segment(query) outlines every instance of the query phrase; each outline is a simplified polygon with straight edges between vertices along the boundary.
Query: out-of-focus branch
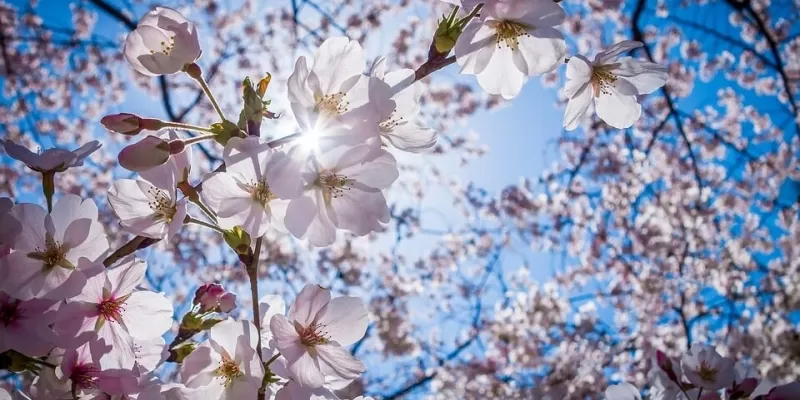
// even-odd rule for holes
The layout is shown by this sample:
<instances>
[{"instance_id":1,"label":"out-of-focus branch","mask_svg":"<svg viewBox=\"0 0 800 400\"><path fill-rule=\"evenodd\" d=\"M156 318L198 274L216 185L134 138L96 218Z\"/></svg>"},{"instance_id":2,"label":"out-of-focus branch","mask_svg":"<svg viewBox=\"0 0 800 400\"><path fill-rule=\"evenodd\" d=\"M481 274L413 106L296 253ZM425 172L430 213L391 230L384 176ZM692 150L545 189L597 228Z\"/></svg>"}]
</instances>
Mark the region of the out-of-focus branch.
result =
<instances>
[{"instance_id":1,"label":"out-of-focus branch","mask_svg":"<svg viewBox=\"0 0 800 400\"><path fill-rule=\"evenodd\" d=\"M699 189L703 188L702 180L697 158L692 147L692 144L685 131L676 107L672 99L667 85L663 85L660 90L665 100L671 116L672 116L677 129L686 145L696 180ZM644 35L639 23L646 5L646 0L638 0L631 19L632 23L632 28L633 40L638 41L644 44L643 48L647 57L651 62L655 62L650 49L645 40Z\"/></svg>"},{"instance_id":2,"label":"out-of-focus branch","mask_svg":"<svg viewBox=\"0 0 800 400\"><path fill-rule=\"evenodd\" d=\"M784 65L777 42L772 36L765 22L754 8L749 0L747 1L725 0L733 9L746 11L753 19L757 29L765 39L772 55L775 60L775 68L781 79L785 90L792 113L795 116L800 113L791 85L790 80L785 70ZM795 135L800 136L800 122L795 118Z\"/></svg>"}]
</instances>

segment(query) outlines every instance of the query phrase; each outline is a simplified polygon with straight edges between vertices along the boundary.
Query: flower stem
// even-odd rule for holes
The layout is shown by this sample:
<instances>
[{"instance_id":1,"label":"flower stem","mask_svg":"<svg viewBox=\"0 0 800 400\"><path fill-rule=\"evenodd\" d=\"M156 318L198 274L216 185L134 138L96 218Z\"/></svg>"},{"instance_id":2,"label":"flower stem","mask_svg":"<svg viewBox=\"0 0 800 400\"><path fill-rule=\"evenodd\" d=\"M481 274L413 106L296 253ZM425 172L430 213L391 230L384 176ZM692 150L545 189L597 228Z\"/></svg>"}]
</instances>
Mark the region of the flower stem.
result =
<instances>
[{"instance_id":1,"label":"flower stem","mask_svg":"<svg viewBox=\"0 0 800 400\"><path fill-rule=\"evenodd\" d=\"M225 233L222 229L217 226L201 220L194 218L188 215L185 221L211 229L220 233Z\"/></svg>"},{"instance_id":2,"label":"flower stem","mask_svg":"<svg viewBox=\"0 0 800 400\"><path fill-rule=\"evenodd\" d=\"M260 318L258 287L258 264L263 240L263 236L257 239L256 242L253 256L250 260L249 265L246 265L250 285L251 293L253 317L253 320L258 332L257 349L257 353L262 363L263 361L261 335L262 328ZM262 386L258 392L258 400L265 400L265 386L262 379Z\"/></svg>"},{"instance_id":3,"label":"flower stem","mask_svg":"<svg viewBox=\"0 0 800 400\"><path fill-rule=\"evenodd\" d=\"M161 121L162 127L169 128L174 128L192 131L205 132L213 133L211 128L192 125L174 122L165 121Z\"/></svg>"},{"instance_id":4,"label":"flower stem","mask_svg":"<svg viewBox=\"0 0 800 400\"><path fill-rule=\"evenodd\" d=\"M270 365L281 356L280 352L276 352L276 354L271 357L265 364L268 367Z\"/></svg>"},{"instance_id":5,"label":"flower stem","mask_svg":"<svg viewBox=\"0 0 800 400\"><path fill-rule=\"evenodd\" d=\"M212 133L212 134L203 135L184 140L184 145L190 145L206 140L214 139L217 135Z\"/></svg>"},{"instance_id":6,"label":"flower stem","mask_svg":"<svg viewBox=\"0 0 800 400\"><path fill-rule=\"evenodd\" d=\"M43 192L47 203L48 213L52 212L52 201L54 193L54 178L55 172L42 172L42 178Z\"/></svg>"},{"instance_id":7,"label":"flower stem","mask_svg":"<svg viewBox=\"0 0 800 400\"><path fill-rule=\"evenodd\" d=\"M219 105L216 100L202 75L202 71L198 65L194 63L188 64L184 67L184 71L193 79L198 82L204 92L222 121L227 121Z\"/></svg>"}]
</instances>

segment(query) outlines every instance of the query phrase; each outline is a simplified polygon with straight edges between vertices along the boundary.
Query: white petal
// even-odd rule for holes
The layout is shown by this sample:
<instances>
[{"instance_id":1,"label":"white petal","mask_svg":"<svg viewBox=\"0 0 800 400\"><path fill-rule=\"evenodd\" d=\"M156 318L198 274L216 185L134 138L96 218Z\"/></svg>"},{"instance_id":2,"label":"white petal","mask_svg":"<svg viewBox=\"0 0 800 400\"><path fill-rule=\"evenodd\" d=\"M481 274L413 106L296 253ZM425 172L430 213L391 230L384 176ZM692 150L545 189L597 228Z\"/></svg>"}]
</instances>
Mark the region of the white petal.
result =
<instances>
[{"instance_id":1,"label":"white petal","mask_svg":"<svg viewBox=\"0 0 800 400\"><path fill-rule=\"evenodd\" d=\"M596 111L597 115L608 124L619 129L623 129L631 127L639 118L641 114L641 107L637 100L636 96L626 95L619 93L615 86L609 86L609 93L602 93L595 99ZM620 83L619 79L616 83Z\"/></svg>"},{"instance_id":2,"label":"white petal","mask_svg":"<svg viewBox=\"0 0 800 400\"><path fill-rule=\"evenodd\" d=\"M255 348L258 340L258 332L251 322L245 320L237 321L230 318L215 325L209 332L209 339L214 349L222 354L226 354L232 359L236 355L238 342L242 339L244 344L249 344L250 348Z\"/></svg>"},{"instance_id":3,"label":"white petal","mask_svg":"<svg viewBox=\"0 0 800 400\"><path fill-rule=\"evenodd\" d=\"M566 54L566 45L562 34L554 28L542 27L533 30L529 32L530 36L520 35L517 49L513 51L513 59L515 64L520 71L527 76L538 76L553 70L563 63L565 52Z\"/></svg>"},{"instance_id":4,"label":"white petal","mask_svg":"<svg viewBox=\"0 0 800 400\"><path fill-rule=\"evenodd\" d=\"M506 99L514 98L520 91L525 81L525 75L517 68L512 59L512 50L507 47L501 47L495 51L495 53L487 66L477 77L479 85L488 93L494 95L499 95Z\"/></svg>"},{"instance_id":5,"label":"white petal","mask_svg":"<svg viewBox=\"0 0 800 400\"><path fill-rule=\"evenodd\" d=\"M288 317L291 321L297 322L304 326L309 326L315 319L320 311L328 304L331 299L330 291L315 284L307 284L300 292L289 310Z\"/></svg>"},{"instance_id":6,"label":"white petal","mask_svg":"<svg viewBox=\"0 0 800 400\"><path fill-rule=\"evenodd\" d=\"M565 112L563 124L566 130L572 130L576 128L592 102L592 91L589 84L585 83L580 89L568 102Z\"/></svg>"},{"instance_id":7,"label":"white petal","mask_svg":"<svg viewBox=\"0 0 800 400\"><path fill-rule=\"evenodd\" d=\"M186 357L181 365L181 379L187 387L193 388L202 387L210 384L216 375L214 371L218 366L221 359L220 355L212 349L209 342L204 342L193 351Z\"/></svg>"},{"instance_id":8,"label":"white petal","mask_svg":"<svg viewBox=\"0 0 800 400\"><path fill-rule=\"evenodd\" d=\"M577 55L570 58L569 62L567 63L566 74L567 78L564 89L564 93L568 98L573 97L579 92L579 90L590 82L592 73L592 65L586 58L580 55Z\"/></svg>"},{"instance_id":9,"label":"white petal","mask_svg":"<svg viewBox=\"0 0 800 400\"><path fill-rule=\"evenodd\" d=\"M111 286L111 290L114 297L122 297L131 293L143 280L147 266L143 261L132 258L130 260L116 267L107 270L107 276Z\"/></svg>"},{"instance_id":10,"label":"white petal","mask_svg":"<svg viewBox=\"0 0 800 400\"><path fill-rule=\"evenodd\" d=\"M358 377L361 373L365 371L365 367L363 363L354 357L345 349L337 345L327 344L315 346L317 352L319 361L319 365L325 375L343 379L353 379Z\"/></svg>"},{"instance_id":11,"label":"white petal","mask_svg":"<svg viewBox=\"0 0 800 400\"><path fill-rule=\"evenodd\" d=\"M398 125L390 131L386 131L382 132L382 137L389 141L389 143L397 149L413 153L422 153L428 151L436 144L437 136L437 132L433 129L421 125L415 122Z\"/></svg>"},{"instance_id":12,"label":"white petal","mask_svg":"<svg viewBox=\"0 0 800 400\"><path fill-rule=\"evenodd\" d=\"M347 346L352 344L364 337L369 322L367 310L364 303L360 298L344 296L332 299L326 307L323 315L317 322L325 327L330 339L338 343L343 346Z\"/></svg>"},{"instance_id":13,"label":"white petal","mask_svg":"<svg viewBox=\"0 0 800 400\"><path fill-rule=\"evenodd\" d=\"M322 386L325 382L325 378L321 370L320 364L317 358L312 356L309 352L305 352L300 355L300 357L289 365L291 371L297 381L302 385L314 388Z\"/></svg>"},{"instance_id":14,"label":"white petal","mask_svg":"<svg viewBox=\"0 0 800 400\"><path fill-rule=\"evenodd\" d=\"M463 31L457 40L454 49L457 62L461 67L461 74L481 74L486 69L493 58L496 48L495 37L496 33L494 29L489 26L473 20Z\"/></svg>"},{"instance_id":15,"label":"white petal","mask_svg":"<svg viewBox=\"0 0 800 400\"><path fill-rule=\"evenodd\" d=\"M594 61L594 65L603 65L612 63L620 54L636 48L642 47L643 43L636 41L628 40L624 40L613 45L604 51L601 52L596 55Z\"/></svg>"},{"instance_id":16,"label":"white petal","mask_svg":"<svg viewBox=\"0 0 800 400\"><path fill-rule=\"evenodd\" d=\"M338 172L346 175L348 179L353 179L370 187L381 189L387 188L396 180L399 175L395 158L388 152L382 149L371 149L366 146L360 146L352 149L344 154L337 165Z\"/></svg>"},{"instance_id":17,"label":"white petal","mask_svg":"<svg viewBox=\"0 0 800 400\"><path fill-rule=\"evenodd\" d=\"M164 296L160 294L148 291L140 291L138 292L133 292L125 302L124 310L122 316L125 322L129 332L135 338L144 340L163 335L172 326L173 320L173 309L171 301Z\"/></svg>"},{"instance_id":18,"label":"white petal","mask_svg":"<svg viewBox=\"0 0 800 400\"><path fill-rule=\"evenodd\" d=\"M616 75L629 82L637 89L639 95L651 93L665 85L668 79L668 69L658 64L636 60L630 57L624 57L619 60L620 67L611 71Z\"/></svg>"},{"instance_id":19,"label":"white petal","mask_svg":"<svg viewBox=\"0 0 800 400\"><path fill-rule=\"evenodd\" d=\"M389 212L386 200L382 192L378 189L355 185L353 186L340 197L336 198L331 201L331 206L332 214L337 222L336 227L347 230L357 235L362 236L381 229L381 222L388 223L389 219Z\"/></svg>"},{"instance_id":20,"label":"white petal","mask_svg":"<svg viewBox=\"0 0 800 400\"><path fill-rule=\"evenodd\" d=\"M8 217L3 219L3 230L21 228L19 234L12 240L12 247L19 250L30 251L45 245L46 236L44 222L47 211L39 205L23 203L15 206L9 211ZM16 226L16 228L12 228L6 225Z\"/></svg>"},{"instance_id":21,"label":"white petal","mask_svg":"<svg viewBox=\"0 0 800 400\"><path fill-rule=\"evenodd\" d=\"M333 94L339 92L347 93L357 81L365 67L365 61L363 51L359 43L346 37L333 37L325 40L320 46L315 55L313 68L309 77L309 84L315 94Z\"/></svg>"},{"instance_id":22,"label":"white petal","mask_svg":"<svg viewBox=\"0 0 800 400\"><path fill-rule=\"evenodd\" d=\"M319 247L326 246L334 242L336 237L336 229L333 222L328 214L328 210L324 203L319 192L315 190L299 198L292 200L289 205L286 212L286 216L284 220L286 229L296 237L301 239L308 238L309 242L314 245Z\"/></svg>"}]
</instances>

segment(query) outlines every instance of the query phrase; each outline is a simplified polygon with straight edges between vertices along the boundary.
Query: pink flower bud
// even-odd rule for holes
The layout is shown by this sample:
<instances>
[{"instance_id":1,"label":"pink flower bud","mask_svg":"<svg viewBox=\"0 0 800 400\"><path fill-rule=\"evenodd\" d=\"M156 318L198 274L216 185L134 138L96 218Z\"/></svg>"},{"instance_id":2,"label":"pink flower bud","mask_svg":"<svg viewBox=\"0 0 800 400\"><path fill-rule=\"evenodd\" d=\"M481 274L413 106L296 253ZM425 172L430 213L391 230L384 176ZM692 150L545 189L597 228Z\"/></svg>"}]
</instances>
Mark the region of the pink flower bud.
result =
<instances>
[{"instance_id":1,"label":"pink flower bud","mask_svg":"<svg viewBox=\"0 0 800 400\"><path fill-rule=\"evenodd\" d=\"M150 135L142 140L134 144L127 146L120 152L119 157L120 165L124 168L134 172L142 172L163 164L169 160L170 156L170 150L169 141Z\"/></svg>"},{"instance_id":2,"label":"pink flower bud","mask_svg":"<svg viewBox=\"0 0 800 400\"><path fill-rule=\"evenodd\" d=\"M658 365L660 369L662 369L673 382L679 383L675 372L672 364L672 360L664 353L657 349L656 354L656 360Z\"/></svg>"},{"instance_id":3,"label":"pink flower bud","mask_svg":"<svg viewBox=\"0 0 800 400\"><path fill-rule=\"evenodd\" d=\"M200 312L203 313L213 311L228 313L236 306L236 296L232 293L226 292L222 286L216 283L211 284L205 284L198 288L193 299L193 304L200 305Z\"/></svg>"},{"instance_id":4,"label":"pink flower bud","mask_svg":"<svg viewBox=\"0 0 800 400\"><path fill-rule=\"evenodd\" d=\"M220 298L219 303L219 307L220 311L224 313L228 313L233 310L236 306L236 295L232 293L226 293Z\"/></svg>"},{"instance_id":5,"label":"pink flower bud","mask_svg":"<svg viewBox=\"0 0 800 400\"><path fill-rule=\"evenodd\" d=\"M186 146L184 141L179 139L175 140L173 140L169 142L169 148L170 154L174 155L180 153L184 150Z\"/></svg>"},{"instance_id":6,"label":"pink flower bud","mask_svg":"<svg viewBox=\"0 0 800 400\"><path fill-rule=\"evenodd\" d=\"M106 115L100 121L103 126L110 131L133 136L139 134L142 130L141 118L137 115L126 113L120 113L118 114Z\"/></svg>"}]
</instances>

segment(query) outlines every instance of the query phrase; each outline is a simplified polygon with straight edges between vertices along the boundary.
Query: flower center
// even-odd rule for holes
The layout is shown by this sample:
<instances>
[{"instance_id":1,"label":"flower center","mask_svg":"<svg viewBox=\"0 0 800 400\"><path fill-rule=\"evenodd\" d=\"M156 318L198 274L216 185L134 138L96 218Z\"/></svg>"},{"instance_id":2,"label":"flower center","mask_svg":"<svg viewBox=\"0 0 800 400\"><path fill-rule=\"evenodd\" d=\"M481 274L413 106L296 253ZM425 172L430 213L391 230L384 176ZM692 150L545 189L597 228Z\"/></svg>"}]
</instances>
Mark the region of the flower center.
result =
<instances>
[{"instance_id":1,"label":"flower center","mask_svg":"<svg viewBox=\"0 0 800 400\"><path fill-rule=\"evenodd\" d=\"M594 91L594 96L598 97L602 94L610 94L610 87L615 83L618 78L616 75L610 72L611 66L602 65L600 66L596 66L592 69L592 73L590 82L592 83Z\"/></svg>"},{"instance_id":2,"label":"flower center","mask_svg":"<svg viewBox=\"0 0 800 400\"><path fill-rule=\"evenodd\" d=\"M151 209L154 213L155 218L158 220L163 220L169 223L177 212L177 206L164 191L153 186L148 189L148 196L152 199L148 204Z\"/></svg>"},{"instance_id":3,"label":"flower center","mask_svg":"<svg viewBox=\"0 0 800 400\"><path fill-rule=\"evenodd\" d=\"M4 326L8 327L12 325L22 317L20 310L18 306L19 302L18 300L13 300L3 304L0 307L0 323Z\"/></svg>"},{"instance_id":4,"label":"flower center","mask_svg":"<svg viewBox=\"0 0 800 400\"><path fill-rule=\"evenodd\" d=\"M337 93L319 96L315 96L315 112L322 114L333 116L342 114L348 111L348 107L350 103L344 100L345 93L341 92L337 92Z\"/></svg>"},{"instance_id":5,"label":"flower center","mask_svg":"<svg viewBox=\"0 0 800 400\"><path fill-rule=\"evenodd\" d=\"M341 197L346 190L349 190L352 185L352 180L349 179L344 175L333 173L320 173L315 183L322 188L324 201L325 200L326 204L330 204L331 200L337 198Z\"/></svg>"},{"instance_id":6,"label":"flower center","mask_svg":"<svg viewBox=\"0 0 800 400\"><path fill-rule=\"evenodd\" d=\"M171 52L174 48L175 36L173 33L168 40L169 41L160 41L161 51L157 51L163 54L169 56ZM149 53L154 54L158 52L156 51L151 49Z\"/></svg>"},{"instance_id":7,"label":"flower center","mask_svg":"<svg viewBox=\"0 0 800 400\"><path fill-rule=\"evenodd\" d=\"M253 182L245 186L247 190L251 195L251 199L256 202L260 204L263 208L267 208L267 203L271 200L277 198L271 191L269 186L266 182L266 179L258 182Z\"/></svg>"},{"instance_id":8,"label":"flower center","mask_svg":"<svg viewBox=\"0 0 800 400\"><path fill-rule=\"evenodd\" d=\"M328 343L327 332L324 331L325 326L318 323L313 323L305 328L297 322L295 322L295 328L300 338L301 343L306 346L312 347L318 344L324 344Z\"/></svg>"},{"instance_id":9,"label":"flower center","mask_svg":"<svg viewBox=\"0 0 800 400\"><path fill-rule=\"evenodd\" d=\"M75 385L82 388L86 389L94 387L96 378L95 376L96 370L93 365L89 364L79 364L74 367L70 378Z\"/></svg>"},{"instance_id":10,"label":"flower center","mask_svg":"<svg viewBox=\"0 0 800 400\"><path fill-rule=\"evenodd\" d=\"M512 50L516 50L518 48L520 36L530 36L527 30L527 26L521 22L515 21L497 21L494 26L496 34L495 37L497 47L501 48L503 44Z\"/></svg>"},{"instance_id":11,"label":"flower center","mask_svg":"<svg viewBox=\"0 0 800 400\"><path fill-rule=\"evenodd\" d=\"M224 354L222 360L219 365L214 371L218 378L222 378L225 382L224 385L228 386L236 379L243 376L244 374L240 369L236 363Z\"/></svg>"},{"instance_id":12,"label":"flower center","mask_svg":"<svg viewBox=\"0 0 800 400\"><path fill-rule=\"evenodd\" d=\"M397 117L394 112L390 116L390 117L381 122L379 126L380 131L385 133L390 132L396 127L406 122L404 117Z\"/></svg>"},{"instance_id":13,"label":"flower center","mask_svg":"<svg viewBox=\"0 0 800 400\"><path fill-rule=\"evenodd\" d=\"M49 234L47 234L45 240L45 248L43 249L37 247L33 252L27 254L27 257L43 261L43 268L42 272L46 273L48 272L57 266L67 269L73 269L75 268L70 261L66 259L66 255L70 247L66 244L62 245Z\"/></svg>"},{"instance_id":14,"label":"flower center","mask_svg":"<svg viewBox=\"0 0 800 400\"><path fill-rule=\"evenodd\" d=\"M699 367L696 372L701 379L708 382L712 382L716 380L717 369L711 368L707 361L702 361Z\"/></svg>"},{"instance_id":15,"label":"flower center","mask_svg":"<svg viewBox=\"0 0 800 400\"><path fill-rule=\"evenodd\" d=\"M124 304L127 296L120 298L107 298L100 302L97 307L99 313L103 318L105 320L114 322L122 319L121 313L124 311Z\"/></svg>"}]
</instances>

